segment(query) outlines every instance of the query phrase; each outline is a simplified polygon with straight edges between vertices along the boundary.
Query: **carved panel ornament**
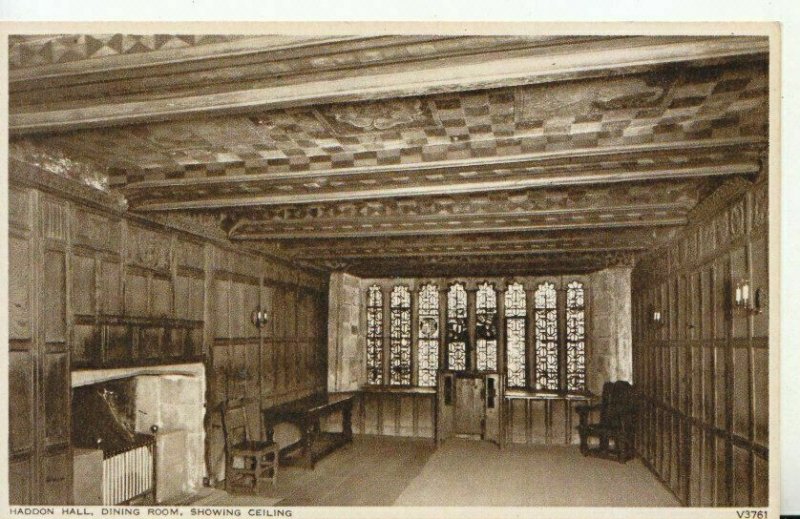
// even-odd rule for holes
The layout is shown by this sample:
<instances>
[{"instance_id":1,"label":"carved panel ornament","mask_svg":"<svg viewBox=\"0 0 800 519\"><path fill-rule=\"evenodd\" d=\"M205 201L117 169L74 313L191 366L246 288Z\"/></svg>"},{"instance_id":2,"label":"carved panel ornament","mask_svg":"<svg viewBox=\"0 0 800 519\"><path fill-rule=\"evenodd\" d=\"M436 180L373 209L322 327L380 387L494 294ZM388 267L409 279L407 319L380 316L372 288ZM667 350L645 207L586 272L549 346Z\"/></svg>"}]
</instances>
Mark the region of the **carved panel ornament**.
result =
<instances>
[{"instance_id":1,"label":"carved panel ornament","mask_svg":"<svg viewBox=\"0 0 800 519\"><path fill-rule=\"evenodd\" d=\"M170 241L169 237L151 230L143 229L132 226L128 229L127 244L127 258L130 263L156 270L168 270L170 267Z\"/></svg>"},{"instance_id":2,"label":"carved panel ornament","mask_svg":"<svg viewBox=\"0 0 800 519\"><path fill-rule=\"evenodd\" d=\"M397 128L403 128L413 126L429 126L435 124L429 107L420 98L400 98L383 101L349 104L334 104L319 108L317 112L322 118L337 134L346 135L360 131L382 131Z\"/></svg>"},{"instance_id":3,"label":"carved panel ornament","mask_svg":"<svg viewBox=\"0 0 800 519\"><path fill-rule=\"evenodd\" d=\"M588 188L582 187L501 192L485 194L433 196L414 198L389 199L384 201L346 201L334 203L276 206L229 212L226 221L234 221L238 218L267 221L303 221L321 219L353 219L393 217L481 214L514 213L547 210L561 210L626 205L662 204L666 203L683 205L688 209L697 203L701 183L696 181L686 181L675 183L662 183L643 185L620 185Z\"/></svg>"},{"instance_id":4,"label":"carved panel ornament","mask_svg":"<svg viewBox=\"0 0 800 519\"><path fill-rule=\"evenodd\" d=\"M638 77L626 77L610 79L596 79L559 85L559 88L553 88L549 85L541 85L522 87L517 90L518 108L517 107L518 120L539 120L557 117L573 118L576 113L581 114L601 113L601 111L639 109L657 106L662 102L669 87L674 80L670 75L654 75Z\"/></svg>"}]
</instances>

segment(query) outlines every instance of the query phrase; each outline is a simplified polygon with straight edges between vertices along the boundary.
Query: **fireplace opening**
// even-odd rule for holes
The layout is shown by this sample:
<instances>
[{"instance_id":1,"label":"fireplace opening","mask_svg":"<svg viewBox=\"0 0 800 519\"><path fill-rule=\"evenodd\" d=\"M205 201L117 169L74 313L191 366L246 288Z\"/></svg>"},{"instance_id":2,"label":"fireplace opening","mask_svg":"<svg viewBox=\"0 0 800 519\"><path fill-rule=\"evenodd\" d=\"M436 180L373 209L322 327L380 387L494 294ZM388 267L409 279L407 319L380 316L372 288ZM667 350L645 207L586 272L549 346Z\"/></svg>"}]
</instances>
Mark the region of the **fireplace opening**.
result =
<instances>
[{"instance_id":1,"label":"fireplace opening","mask_svg":"<svg viewBox=\"0 0 800 519\"><path fill-rule=\"evenodd\" d=\"M76 504L103 505L159 503L198 491L206 475L205 462L205 433L203 425L205 410L205 380L203 364L192 364L134 369L73 371L72 376L72 441L75 448L74 471L74 496Z\"/></svg>"}]
</instances>

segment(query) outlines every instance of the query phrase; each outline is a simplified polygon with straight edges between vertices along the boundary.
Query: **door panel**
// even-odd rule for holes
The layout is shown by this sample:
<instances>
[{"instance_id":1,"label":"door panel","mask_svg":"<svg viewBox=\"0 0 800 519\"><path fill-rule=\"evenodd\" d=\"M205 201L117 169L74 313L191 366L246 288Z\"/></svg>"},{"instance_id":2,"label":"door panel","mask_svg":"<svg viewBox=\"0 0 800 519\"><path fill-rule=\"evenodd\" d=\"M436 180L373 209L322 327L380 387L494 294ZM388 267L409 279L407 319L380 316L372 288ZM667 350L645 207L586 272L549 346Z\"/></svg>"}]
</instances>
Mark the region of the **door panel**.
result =
<instances>
[{"instance_id":1,"label":"door panel","mask_svg":"<svg viewBox=\"0 0 800 519\"><path fill-rule=\"evenodd\" d=\"M456 377L455 384L456 409L455 412L455 432L458 434L473 434L480 435L482 432L481 422L483 413L483 378Z\"/></svg>"},{"instance_id":2,"label":"door panel","mask_svg":"<svg viewBox=\"0 0 800 519\"><path fill-rule=\"evenodd\" d=\"M492 374L485 377L486 390L485 394L484 409L485 422L483 439L500 443L501 439L501 427L502 419L501 414L503 397L502 396L502 377L498 374Z\"/></svg>"}]
</instances>

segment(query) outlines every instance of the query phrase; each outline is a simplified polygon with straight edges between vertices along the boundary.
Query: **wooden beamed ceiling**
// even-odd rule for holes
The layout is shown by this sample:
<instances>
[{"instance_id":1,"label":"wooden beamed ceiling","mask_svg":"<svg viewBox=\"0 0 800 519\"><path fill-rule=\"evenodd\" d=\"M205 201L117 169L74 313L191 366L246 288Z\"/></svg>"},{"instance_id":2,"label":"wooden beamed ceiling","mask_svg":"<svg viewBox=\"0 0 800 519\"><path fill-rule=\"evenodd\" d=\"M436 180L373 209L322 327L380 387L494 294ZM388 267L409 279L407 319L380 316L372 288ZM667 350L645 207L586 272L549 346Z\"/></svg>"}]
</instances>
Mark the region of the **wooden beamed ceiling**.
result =
<instances>
[{"instance_id":1,"label":"wooden beamed ceiling","mask_svg":"<svg viewBox=\"0 0 800 519\"><path fill-rule=\"evenodd\" d=\"M128 39L113 36L70 38L61 37L12 40L10 81L12 149L57 150L60 156L101 169L109 187L125 197L131 211L214 222L234 241L317 267L369 276L508 275L590 271L635 261L637 255L674 237L696 207L721 187L762 173L767 140L768 93L766 39L754 37L531 37L507 36L235 37Z\"/></svg>"}]
</instances>

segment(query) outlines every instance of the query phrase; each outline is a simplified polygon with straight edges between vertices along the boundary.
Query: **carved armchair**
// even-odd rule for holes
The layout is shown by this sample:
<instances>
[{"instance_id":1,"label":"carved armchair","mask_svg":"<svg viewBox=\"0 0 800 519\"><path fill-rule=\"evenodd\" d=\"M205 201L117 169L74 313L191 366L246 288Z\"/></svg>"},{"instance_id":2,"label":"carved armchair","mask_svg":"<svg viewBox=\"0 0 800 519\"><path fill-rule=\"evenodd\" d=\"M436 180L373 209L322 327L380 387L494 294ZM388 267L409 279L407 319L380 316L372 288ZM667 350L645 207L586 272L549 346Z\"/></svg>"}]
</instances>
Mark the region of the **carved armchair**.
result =
<instances>
[{"instance_id":1,"label":"carved armchair","mask_svg":"<svg viewBox=\"0 0 800 519\"><path fill-rule=\"evenodd\" d=\"M616 460L623 463L634 457L634 442L636 406L633 387L630 383L622 381L604 383L601 402L591 406L580 406L576 407L580 420L578 428L581 453L585 456L592 455ZM589 423L590 415L599 410L599 421L595 423ZM596 447L590 447L589 442L590 438L597 438L599 442Z\"/></svg>"}]
</instances>

